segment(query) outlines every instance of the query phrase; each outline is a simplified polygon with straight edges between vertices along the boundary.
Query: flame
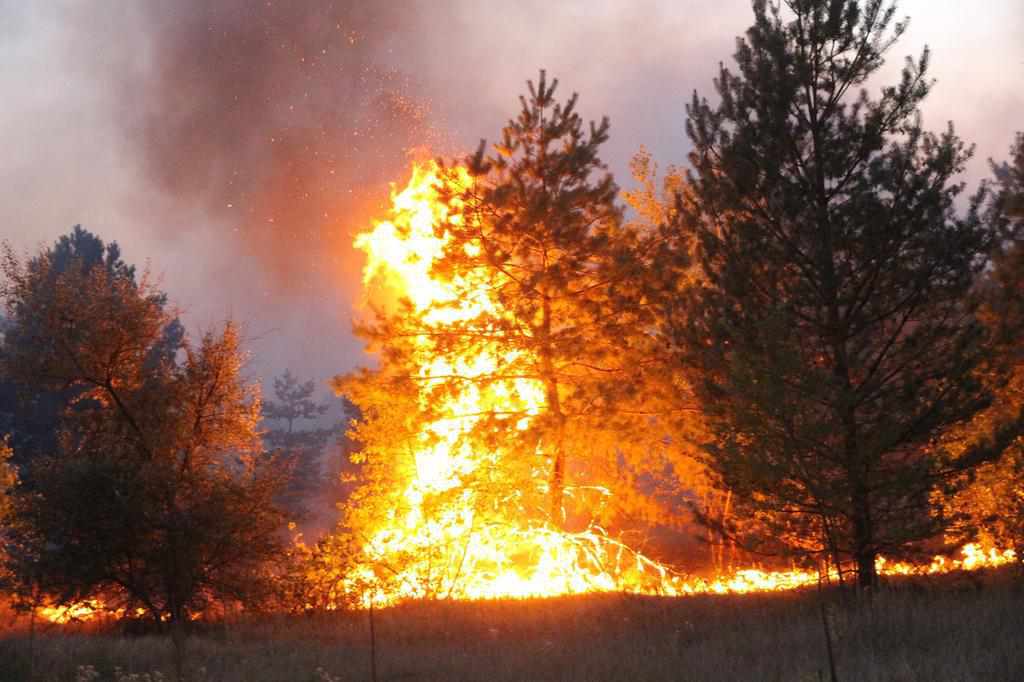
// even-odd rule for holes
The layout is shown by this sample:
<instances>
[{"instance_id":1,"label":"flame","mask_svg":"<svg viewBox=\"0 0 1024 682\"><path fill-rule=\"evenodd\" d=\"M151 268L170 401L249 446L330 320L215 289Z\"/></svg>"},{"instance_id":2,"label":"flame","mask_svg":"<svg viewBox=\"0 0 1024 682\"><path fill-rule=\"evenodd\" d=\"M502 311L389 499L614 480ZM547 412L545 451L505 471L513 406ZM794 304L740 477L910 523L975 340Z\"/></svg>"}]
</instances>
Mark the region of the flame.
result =
<instances>
[{"instance_id":1,"label":"flame","mask_svg":"<svg viewBox=\"0 0 1024 682\"><path fill-rule=\"evenodd\" d=\"M104 612L104 604L98 600L87 600L66 605L48 606L39 607L36 611L37 616L55 624L67 624L73 622L83 622L93 620Z\"/></svg>"},{"instance_id":2,"label":"flame","mask_svg":"<svg viewBox=\"0 0 1024 682\"><path fill-rule=\"evenodd\" d=\"M548 596L606 591L669 595L785 590L818 583L819 573L806 570L770 571L744 569L708 580L684 576L632 549L593 526L581 532L565 532L525 513L510 494L499 514L481 518L476 491L463 483L485 467L501 467L509 454L497 448L474 447L466 438L483 412L525 413L513 426L523 431L545 408L545 392L538 381L517 378L444 394L441 404L429 405L440 417L422 426L421 438L403 471L398 471L405 511L391 513L384 523L372 529L362 549L364 564L349 582L376 586L363 596L363 604L389 604L407 598L442 596L465 599ZM425 327L443 331L446 326L473 319L482 312L501 314L498 302L472 273L456 273L447 279L434 274L433 263L451 247L443 225L462 220L458 204L438 201L443 183L454 193L471 187L472 177L461 166L442 171L435 163L415 164L407 187L392 195L391 217L356 237L355 245L368 256L363 279L366 290L379 296L382 288L407 299ZM453 375L473 378L487 375L518 352L485 346L472 355L442 356L431 352L425 340L413 340L424 409L431 386ZM879 572L884 575L928 574L1001 565L1015 560L1013 551L983 550L977 545L966 545L959 561L937 557L926 566L877 559ZM386 564L393 573L383 585L371 567ZM545 490L544 471L536 469L533 484ZM396 457L393 466L400 470L402 458ZM465 246L471 256L479 247Z\"/></svg>"},{"instance_id":3,"label":"flame","mask_svg":"<svg viewBox=\"0 0 1024 682\"><path fill-rule=\"evenodd\" d=\"M399 555L414 556L374 596L375 603L391 603L399 599L435 595L472 599L477 598L544 596L615 590L669 594L681 593L672 571L592 527L580 532L565 532L523 511L510 492L505 509L481 514L479 493L463 483L489 466L501 467L510 453L473 445L467 437L484 413L521 414L509 427L524 431L545 408L545 391L540 381L517 378L468 386L429 406L440 417L422 426L422 440L411 457L402 494L407 512L394 515L372 532L363 550L368 565L387 563ZM393 194L392 216L356 238L355 245L367 254L363 286L378 293L383 288L408 299L414 313L427 328L440 330L483 313L500 314L500 306L483 282L471 273L457 273L449 279L435 276L432 265L449 247L449 236L438 227L463 218L438 199L441 182L456 190L468 188L473 180L464 168L456 167L445 173L433 163L414 166L410 182L404 190ZM452 375L473 378L491 375L499 366L515 360L522 351L485 346L471 355L442 356L429 352L427 341L413 341L424 402L430 389ZM530 484L543 491L547 484L540 466ZM465 247L471 256L479 248L471 244ZM360 577L370 579L370 567Z\"/></svg>"},{"instance_id":4,"label":"flame","mask_svg":"<svg viewBox=\"0 0 1024 682\"><path fill-rule=\"evenodd\" d=\"M93 598L64 604L48 605L37 608L35 612L37 616L52 623L63 625L71 623L83 623L93 621L105 616L109 616L118 619L124 618L130 614L137 618L145 616L146 612L144 608L137 608L131 611L122 607L113 609L101 599ZM190 619L195 619L197 614L190 614Z\"/></svg>"},{"instance_id":5,"label":"flame","mask_svg":"<svg viewBox=\"0 0 1024 682\"><path fill-rule=\"evenodd\" d=\"M523 415L512 426L523 431L545 408L545 392L538 382L517 378L456 392L431 411L442 416L422 426L420 440L410 457L395 457L392 463L405 505L369 532L361 550L361 560L344 581L341 588L358 596L364 606L393 604L405 599L438 596L462 599L551 596L614 591L667 596L739 593L790 590L817 584L822 577L817 571L796 568L788 570L740 569L708 579L683 575L635 550L594 526L579 532L565 532L523 512L513 491L502 500L504 506L482 515L476 492L464 482L487 466L501 466L508 453L474 446L466 439L481 413L507 411ZM415 165L408 186L392 195L391 219L376 223L371 231L358 235L354 244L368 255L363 278L366 289L406 297L428 327L438 328L474 318L480 311L501 311L483 283L464 273L447 280L434 275L432 266L448 246L449 237L435 228L459 219L438 198L443 181L468 188L473 180L463 167L445 174L434 164ZM896 563L879 556L875 568L884 576L929 575L1002 566L1017 561L1015 552L966 544L958 560L936 555L929 564ZM415 341L424 402L428 387L454 374L469 378L486 375L515 355L494 347L468 357L442 357L429 353L426 343ZM98 599L57 606L37 608L37 616L57 624L91 620L111 611ZM389 565L388 580L380 581L376 568ZM542 490L546 484L539 468L534 483Z\"/></svg>"}]
</instances>

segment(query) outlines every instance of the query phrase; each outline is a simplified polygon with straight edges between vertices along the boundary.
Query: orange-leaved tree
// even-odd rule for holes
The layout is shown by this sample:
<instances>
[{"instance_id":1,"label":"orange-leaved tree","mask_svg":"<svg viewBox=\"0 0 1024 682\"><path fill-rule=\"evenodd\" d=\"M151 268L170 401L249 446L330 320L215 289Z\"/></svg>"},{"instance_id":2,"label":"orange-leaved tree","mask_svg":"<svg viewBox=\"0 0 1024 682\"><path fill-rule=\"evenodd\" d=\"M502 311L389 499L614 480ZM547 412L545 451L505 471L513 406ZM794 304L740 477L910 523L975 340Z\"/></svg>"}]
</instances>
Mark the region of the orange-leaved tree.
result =
<instances>
[{"instance_id":1,"label":"orange-leaved tree","mask_svg":"<svg viewBox=\"0 0 1024 682\"><path fill-rule=\"evenodd\" d=\"M59 604L100 598L108 607L181 626L216 600L256 604L270 593L268 565L281 548L278 534L283 516L272 501L281 481L275 468L259 459L259 387L243 379L239 332L233 323L192 343L145 276L137 281L132 271L115 272L76 261L54 274L49 251L23 262L8 246L3 259L4 296L13 329L23 341L4 352L4 372L23 385L43 390L73 387L73 400L63 406L57 450L32 461L25 484L13 494L14 520L8 538L10 568L29 592L40 589Z\"/></svg>"}]
</instances>

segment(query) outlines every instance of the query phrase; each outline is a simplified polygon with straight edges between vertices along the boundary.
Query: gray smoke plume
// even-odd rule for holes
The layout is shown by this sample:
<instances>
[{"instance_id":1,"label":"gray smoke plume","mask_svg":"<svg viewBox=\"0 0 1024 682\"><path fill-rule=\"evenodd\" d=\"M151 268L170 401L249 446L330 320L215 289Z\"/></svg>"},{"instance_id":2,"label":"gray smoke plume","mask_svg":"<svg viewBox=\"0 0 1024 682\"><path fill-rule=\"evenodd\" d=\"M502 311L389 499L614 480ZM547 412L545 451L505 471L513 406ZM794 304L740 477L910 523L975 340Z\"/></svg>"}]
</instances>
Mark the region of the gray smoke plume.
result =
<instances>
[{"instance_id":1,"label":"gray smoke plume","mask_svg":"<svg viewBox=\"0 0 1024 682\"><path fill-rule=\"evenodd\" d=\"M241 254L255 256L275 275L274 285L288 291L309 280L310 269L328 268L347 251L352 228L380 201L388 183L404 174L410 150L434 142L428 107L410 76L389 65L388 52L411 35L418 13L409 3L318 0L311 2L253 2L249 0L194 1L150 4L144 20L152 28L151 66L124 82L124 98L138 98L141 107L124 110L126 128L142 156L147 173L173 196L194 198L234 229Z\"/></svg>"},{"instance_id":2,"label":"gray smoke plume","mask_svg":"<svg viewBox=\"0 0 1024 682\"><path fill-rule=\"evenodd\" d=\"M349 333L348 306L357 295L359 259L352 253L352 236L382 212L391 182L403 180L415 150L441 151L445 143L432 124L430 103L412 75L394 66L395 49L408 50L416 40L420 9L412 3L317 0L302 2L253 2L249 0L146 2L137 19L149 39L144 67L122 71L118 99L138 105L117 109L119 121L147 179L172 201L199 207L207 223L216 223L211 239L243 269L229 263L213 297L227 295L237 305L231 312L247 322L259 369L265 354L278 369L286 363L320 379L345 368L342 356L359 357ZM189 228L175 224L158 228L167 237L177 237Z\"/></svg>"},{"instance_id":3,"label":"gray smoke plume","mask_svg":"<svg viewBox=\"0 0 1024 682\"><path fill-rule=\"evenodd\" d=\"M628 159L643 144L663 163L685 163L684 105L695 88L713 99L712 79L751 20L749 0L579 2L447 0L140 0L136 2L0 0L0 88L6 95L0 111L0 235L27 249L50 242L77 222L121 244L132 263L150 259L172 299L183 305L190 328L213 326L229 313L249 328L254 372L266 376L286 367L320 379L366 361L349 331L350 305L359 294L359 256L351 250L351 237L384 212L389 182L405 182L411 151L421 147L441 156L472 148L480 137L494 138L517 107L516 96L542 66L561 81L564 95L580 91L580 111L587 119L610 115L613 134L604 154L621 185L629 187ZM972 185L987 173L986 157L1003 158L1019 122L1024 96L1015 79L1024 56L1019 38L1024 12L1019 0L993 0L966 21L960 3L902 0L900 9L913 17L909 32L893 53L885 80L895 77L902 56L931 43L936 87L924 110L928 127L940 130L951 117L965 139L979 144L967 178Z\"/></svg>"}]
</instances>

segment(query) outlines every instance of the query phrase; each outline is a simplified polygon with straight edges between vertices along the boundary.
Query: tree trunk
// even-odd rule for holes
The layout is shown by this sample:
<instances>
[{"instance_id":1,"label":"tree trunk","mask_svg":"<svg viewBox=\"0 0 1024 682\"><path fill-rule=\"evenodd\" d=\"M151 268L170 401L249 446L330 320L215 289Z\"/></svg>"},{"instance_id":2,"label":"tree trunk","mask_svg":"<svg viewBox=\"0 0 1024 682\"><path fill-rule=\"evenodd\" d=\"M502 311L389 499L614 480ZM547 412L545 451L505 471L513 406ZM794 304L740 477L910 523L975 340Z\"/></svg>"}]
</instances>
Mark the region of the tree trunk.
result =
<instances>
[{"instance_id":1,"label":"tree trunk","mask_svg":"<svg viewBox=\"0 0 1024 682\"><path fill-rule=\"evenodd\" d=\"M872 589L877 586L877 574L875 566L876 554L870 495L870 458L861 448L857 418L853 407L846 406L843 411L844 445L848 479L852 489L851 499L853 528L853 557L856 565L857 577L857 586L859 590ZM850 400L852 392L845 347L837 342L837 364L836 373L841 383L845 400Z\"/></svg>"},{"instance_id":2,"label":"tree trunk","mask_svg":"<svg viewBox=\"0 0 1024 682\"><path fill-rule=\"evenodd\" d=\"M168 604L170 633L173 650L175 672L177 682L184 682L185 655L186 641L184 610L175 595L172 594Z\"/></svg>"},{"instance_id":3,"label":"tree trunk","mask_svg":"<svg viewBox=\"0 0 1024 682\"><path fill-rule=\"evenodd\" d=\"M871 589L877 586L877 573L875 564L876 556L870 510L870 506L866 487L859 483L855 488L854 501L854 557L856 564L858 589Z\"/></svg>"},{"instance_id":4,"label":"tree trunk","mask_svg":"<svg viewBox=\"0 0 1024 682\"><path fill-rule=\"evenodd\" d=\"M560 526L564 520L563 515L564 475L564 456L560 449L555 456L551 481L551 516L552 520L555 524Z\"/></svg>"},{"instance_id":5,"label":"tree trunk","mask_svg":"<svg viewBox=\"0 0 1024 682\"><path fill-rule=\"evenodd\" d=\"M556 431L552 455L553 459L550 483L550 514L551 522L555 525L561 527L564 521L563 506L563 501L565 481L565 457L563 445L564 429L564 417L561 412L558 396L558 383L551 381L548 388L548 405L556 421Z\"/></svg>"},{"instance_id":6,"label":"tree trunk","mask_svg":"<svg viewBox=\"0 0 1024 682\"><path fill-rule=\"evenodd\" d=\"M174 663L176 678L177 682L184 682L185 638L184 625L179 618L174 618L170 625L174 657Z\"/></svg>"},{"instance_id":7,"label":"tree trunk","mask_svg":"<svg viewBox=\"0 0 1024 682\"><path fill-rule=\"evenodd\" d=\"M563 446L565 419L561 407L558 381L550 348L551 322L552 311L549 300L545 298L543 303L541 331L542 345L539 353L542 365L541 369L545 386L545 396L548 409L555 422L555 430L551 455L553 459L550 483L550 518L552 523L559 527L563 525L563 499L565 480L565 456Z\"/></svg>"},{"instance_id":8,"label":"tree trunk","mask_svg":"<svg viewBox=\"0 0 1024 682\"><path fill-rule=\"evenodd\" d=\"M863 589L873 589L877 584L877 573L875 565L876 553L871 548L866 548L857 550L856 558L858 577L858 588Z\"/></svg>"},{"instance_id":9,"label":"tree trunk","mask_svg":"<svg viewBox=\"0 0 1024 682\"><path fill-rule=\"evenodd\" d=\"M374 603L371 597L369 608L369 623L371 682L378 682L377 663L376 640L374 616Z\"/></svg>"},{"instance_id":10,"label":"tree trunk","mask_svg":"<svg viewBox=\"0 0 1024 682\"><path fill-rule=\"evenodd\" d=\"M38 597L33 600L29 618L29 678L30 682L35 682L35 671L36 649L35 645L36 633L36 625Z\"/></svg>"}]
</instances>

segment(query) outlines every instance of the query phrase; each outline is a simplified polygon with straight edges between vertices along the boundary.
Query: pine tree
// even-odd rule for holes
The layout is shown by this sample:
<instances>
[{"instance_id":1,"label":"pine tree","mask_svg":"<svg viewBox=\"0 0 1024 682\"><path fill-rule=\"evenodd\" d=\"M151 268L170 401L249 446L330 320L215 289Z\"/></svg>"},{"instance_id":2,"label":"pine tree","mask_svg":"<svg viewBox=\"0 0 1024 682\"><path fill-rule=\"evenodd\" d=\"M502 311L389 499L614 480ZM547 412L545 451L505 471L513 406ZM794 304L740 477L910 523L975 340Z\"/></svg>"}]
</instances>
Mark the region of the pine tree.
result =
<instances>
[{"instance_id":1,"label":"pine tree","mask_svg":"<svg viewBox=\"0 0 1024 682\"><path fill-rule=\"evenodd\" d=\"M268 429L264 435L265 445L289 468L289 482L283 494L285 506L293 513L301 517L309 514L308 504L320 489L323 479L321 472L321 458L327 439L339 429L308 428L309 423L313 423L327 413L329 404L316 402L312 397L315 390L314 380L301 382L287 369L282 375L273 379L275 400L263 402L262 414L265 419L280 424L277 428Z\"/></svg>"},{"instance_id":2,"label":"pine tree","mask_svg":"<svg viewBox=\"0 0 1024 682\"><path fill-rule=\"evenodd\" d=\"M1017 133L1015 142L1010 151L1011 161L998 164L990 160L990 165L996 181L996 192L989 208L989 219L995 222L1002 230L1002 238L1011 242L1024 239L1024 133Z\"/></svg>"},{"instance_id":3,"label":"pine tree","mask_svg":"<svg viewBox=\"0 0 1024 682\"><path fill-rule=\"evenodd\" d=\"M608 121L585 127L576 109L576 97L556 101L554 84L542 74L490 155L484 143L466 162L416 171L406 191L396 194L395 212L366 236L371 254L381 253L381 270L369 269L368 288L387 291L397 276L396 301L387 300L357 329L380 359L379 366L336 379L335 388L353 402L360 415L350 435L360 446L354 456L362 483L345 503L343 524L332 540L339 554L356 555L357 563L374 571L385 586L399 575L400 589L427 595L456 594L463 586L462 559L470 548L493 546L498 552L537 551L542 543L529 541L555 529L582 530L613 521L633 522L657 512L635 478L659 467L658 447L643 448L654 439L638 403L647 308L638 304L643 263L637 255L640 236L615 203L617 188L597 155L608 134Z\"/></svg>"},{"instance_id":4,"label":"pine tree","mask_svg":"<svg viewBox=\"0 0 1024 682\"><path fill-rule=\"evenodd\" d=\"M637 339L645 309L625 303L636 296L638 234L626 224L616 203L617 187L599 157L600 146L608 139L609 120L586 127L576 109L576 94L561 103L556 98L557 80L548 81L543 70L536 84L531 81L519 115L505 126L501 140L488 155L485 142L466 163L473 181L465 188L441 197L460 218L438 227L450 236L442 256L434 262L434 272L459 286L465 284L465 299L482 290L494 299L496 306L481 306L472 319L461 319L428 335L431 351L439 357L472 356L485 347L499 359L489 371L457 375L432 387L439 393L480 390L506 380L529 380L542 388L544 400L540 414L530 415L529 428L515 428L528 411L482 414L475 431L479 442L498 441L509 451L523 453L522 469L537 467L536 452L547 460L548 517L558 525L567 519L564 493L571 461L579 465L578 470L606 471L619 446L627 447L622 418L636 399L636 374L642 369L633 362L630 344ZM397 336L418 333L416 320L391 320L407 328L398 330L387 324L367 329L368 335L385 343Z\"/></svg>"},{"instance_id":5,"label":"pine tree","mask_svg":"<svg viewBox=\"0 0 1024 682\"><path fill-rule=\"evenodd\" d=\"M608 472L604 459L628 447L630 418L626 416L637 404L638 375L643 371L633 350L640 341L646 312L640 304L636 283L641 265L638 255L640 237L632 225L625 223L616 201L618 188L598 155L609 134L608 118L586 128L576 110L577 94L561 103L556 99L557 79L549 83L543 70L537 83L531 82L518 117L508 123L490 155L483 144L468 164L476 182L459 199L466 220L449 226L454 242L439 265L441 272L480 272L502 306L496 314L486 312L442 343L470 348L478 333L488 333L506 351L522 351L494 374L525 376L543 385L544 411L523 436L549 459L550 516L557 523L563 521L567 472L573 461L581 471Z\"/></svg>"},{"instance_id":6,"label":"pine tree","mask_svg":"<svg viewBox=\"0 0 1024 682\"><path fill-rule=\"evenodd\" d=\"M51 454L56 448L61 412L75 399L77 392L69 387L60 387L49 392L13 381L9 376L0 377L0 431L10 434L16 464L23 467L37 456ZM120 249L116 242L105 243L99 236L77 225L67 234L62 236L43 253L49 286L53 286L59 276L70 269L79 268L87 272L97 268L106 271L108 279L113 282L135 282L136 270L122 259ZM19 322L16 326L6 319L0 354L18 354L24 350L33 351L40 340L33 330L32 316L41 314L46 305L45 294L47 287L41 287L38 300L29 302L21 311L16 311ZM44 267L43 257L37 257L28 264L29 269ZM165 297L157 291L159 305L164 305Z\"/></svg>"},{"instance_id":7,"label":"pine tree","mask_svg":"<svg viewBox=\"0 0 1024 682\"><path fill-rule=\"evenodd\" d=\"M669 326L669 336L691 374L713 437L707 448L706 463L735 496L738 514L763 521L771 532L758 547L854 562L861 587L875 584L878 554L896 555L937 534L943 520L932 512L930 497L937 487L994 452L980 445L954 455L935 443L946 428L969 419L989 402L989 393L974 374L985 353L985 333L968 295L994 244L994 232L979 216L980 194L960 214L956 203L963 187L954 180L970 154L951 129L937 136L923 131L917 106L929 94L928 51L905 64L900 81L872 99L865 86L906 26L884 0L790 0L780 5L755 0L755 21L736 50L737 73L722 66L715 84L721 100L716 107L694 94L686 128L694 145L687 191L682 194L677 229L696 236L704 282L686 294L686 318Z\"/></svg>"}]
</instances>

